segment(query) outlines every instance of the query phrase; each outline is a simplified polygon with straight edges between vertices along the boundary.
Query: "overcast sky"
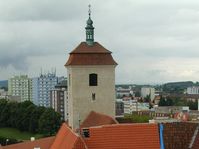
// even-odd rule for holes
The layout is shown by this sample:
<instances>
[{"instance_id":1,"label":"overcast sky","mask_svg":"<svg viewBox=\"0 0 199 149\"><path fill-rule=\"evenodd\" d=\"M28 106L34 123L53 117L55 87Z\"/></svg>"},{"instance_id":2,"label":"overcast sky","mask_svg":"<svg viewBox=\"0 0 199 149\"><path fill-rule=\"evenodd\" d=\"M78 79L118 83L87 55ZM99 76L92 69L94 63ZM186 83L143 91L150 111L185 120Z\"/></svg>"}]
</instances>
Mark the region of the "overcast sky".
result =
<instances>
[{"instance_id":1,"label":"overcast sky","mask_svg":"<svg viewBox=\"0 0 199 149\"><path fill-rule=\"evenodd\" d=\"M88 16L88 4L92 4L92 20L94 21L95 33L95 40L99 42L105 47L113 52L113 57L119 64L116 69L116 83L161 83L173 81L184 81L186 80L199 81L199 0L102 0L10 0L0 0L0 80L7 79L14 75L27 74L33 77L39 75L42 67L43 72L49 72L55 67L59 76L68 74L64 65L68 58L68 53L76 47L80 42L85 40L85 27Z\"/></svg>"}]
</instances>

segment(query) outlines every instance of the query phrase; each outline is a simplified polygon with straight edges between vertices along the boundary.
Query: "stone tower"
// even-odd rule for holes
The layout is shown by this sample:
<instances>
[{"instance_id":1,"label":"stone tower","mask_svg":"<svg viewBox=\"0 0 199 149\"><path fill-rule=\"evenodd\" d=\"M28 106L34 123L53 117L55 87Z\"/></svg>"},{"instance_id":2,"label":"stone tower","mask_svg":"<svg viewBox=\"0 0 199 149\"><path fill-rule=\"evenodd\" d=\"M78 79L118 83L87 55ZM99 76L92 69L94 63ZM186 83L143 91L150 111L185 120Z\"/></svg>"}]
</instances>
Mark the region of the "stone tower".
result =
<instances>
[{"instance_id":1,"label":"stone tower","mask_svg":"<svg viewBox=\"0 0 199 149\"><path fill-rule=\"evenodd\" d=\"M105 48L97 42L94 42L94 31L93 22L91 18L90 8L89 10L89 17L87 21L87 26L85 27L86 31L86 42L82 42L71 52L68 60L65 65L67 69L68 85L68 94L69 122L69 126L71 126L73 130L77 129L81 123L87 116L91 111L95 111L114 117L115 115L115 68L117 64L112 57L111 52Z\"/></svg>"}]
</instances>

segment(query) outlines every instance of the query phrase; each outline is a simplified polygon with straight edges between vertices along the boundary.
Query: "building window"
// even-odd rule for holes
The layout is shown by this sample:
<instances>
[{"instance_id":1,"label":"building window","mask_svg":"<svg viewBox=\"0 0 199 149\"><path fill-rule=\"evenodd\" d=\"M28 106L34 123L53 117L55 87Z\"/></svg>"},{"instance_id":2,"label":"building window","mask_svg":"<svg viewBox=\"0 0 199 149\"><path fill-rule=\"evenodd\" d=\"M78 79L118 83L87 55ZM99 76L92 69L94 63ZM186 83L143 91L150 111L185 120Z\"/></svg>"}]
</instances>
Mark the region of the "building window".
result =
<instances>
[{"instance_id":1,"label":"building window","mask_svg":"<svg viewBox=\"0 0 199 149\"><path fill-rule=\"evenodd\" d=\"M82 129L82 134L84 138L86 138L90 137L89 129Z\"/></svg>"},{"instance_id":2,"label":"building window","mask_svg":"<svg viewBox=\"0 0 199 149\"><path fill-rule=\"evenodd\" d=\"M96 98L96 94L94 93L92 93L92 100L94 101Z\"/></svg>"},{"instance_id":3,"label":"building window","mask_svg":"<svg viewBox=\"0 0 199 149\"><path fill-rule=\"evenodd\" d=\"M97 74L91 73L93 74L89 74L89 86L97 86Z\"/></svg>"}]
</instances>

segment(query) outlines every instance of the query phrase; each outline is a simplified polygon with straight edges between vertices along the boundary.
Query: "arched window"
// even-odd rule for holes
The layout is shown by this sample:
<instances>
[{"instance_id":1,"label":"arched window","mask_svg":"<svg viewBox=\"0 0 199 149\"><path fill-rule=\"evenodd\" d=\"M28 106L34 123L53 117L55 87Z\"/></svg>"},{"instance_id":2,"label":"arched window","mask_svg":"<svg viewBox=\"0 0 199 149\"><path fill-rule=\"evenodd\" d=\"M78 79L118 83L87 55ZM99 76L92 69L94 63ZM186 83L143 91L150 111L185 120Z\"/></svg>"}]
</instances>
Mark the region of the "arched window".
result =
<instances>
[{"instance_id":1,"label":"arched window","mask_svg":"<svg viewBox=\"0 0 199 149\"><path fill-rule=\"evenodd\" d=\"M89 74L89 86L97 86L97 74L93 73L91 74Z\"/></svg>"}]
</instances>

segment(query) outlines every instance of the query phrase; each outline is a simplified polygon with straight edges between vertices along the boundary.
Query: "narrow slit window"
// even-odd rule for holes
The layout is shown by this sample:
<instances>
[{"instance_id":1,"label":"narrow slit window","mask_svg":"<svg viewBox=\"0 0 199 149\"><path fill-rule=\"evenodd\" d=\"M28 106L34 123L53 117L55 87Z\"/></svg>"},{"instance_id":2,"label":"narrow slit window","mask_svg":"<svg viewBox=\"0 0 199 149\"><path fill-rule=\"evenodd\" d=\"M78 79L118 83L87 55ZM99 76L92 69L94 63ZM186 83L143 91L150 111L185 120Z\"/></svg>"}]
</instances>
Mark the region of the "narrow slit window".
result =
<instances>
[{"instance_id":1,"label":"narrow slit window","mask_svg":"<svg viewBox=\"0 0 199 149\"><path fill-rule=\"evenodd\" d=\"M94 101L96 98L96 94L94 93L92 93L92 100Z\"/></svg>"}]
</instances>

